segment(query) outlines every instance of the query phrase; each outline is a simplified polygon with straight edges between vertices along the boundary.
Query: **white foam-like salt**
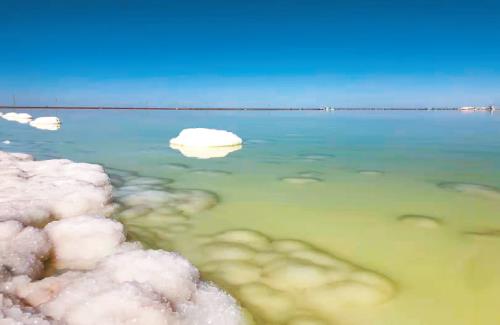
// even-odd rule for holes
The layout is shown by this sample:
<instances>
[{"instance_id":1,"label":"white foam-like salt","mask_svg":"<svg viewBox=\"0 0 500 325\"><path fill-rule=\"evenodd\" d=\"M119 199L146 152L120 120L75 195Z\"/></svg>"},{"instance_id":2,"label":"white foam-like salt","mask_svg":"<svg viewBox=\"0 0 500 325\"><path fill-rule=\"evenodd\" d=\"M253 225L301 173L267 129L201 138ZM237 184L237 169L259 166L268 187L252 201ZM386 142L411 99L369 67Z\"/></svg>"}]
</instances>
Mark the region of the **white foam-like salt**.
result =
<instances>
[{"instance_id":1,"label":"white foam-like salt","mask_svg":"<svg viewBox=\"0 0 500 325\"><path fill-rule=\"evenodd\" d=\"M42 230L31 227L26 227L18 221L12 220L0 222L0 280L9 278L15 275L27 275L33 278L39 277L43 270L43 262L48 256L50 248L50 244L46 234Z\"/></svg>"},{"instance_id":2,"label":"white foam-like salt","mask_svg":"<svg viewBox=\"0 0 500 325\"><path fill-rule=\"evenodd\" d=\"M230 153L241 149L242 139L234 133L228 131L222 130L202 128L189 128L181 131L178 136L170 140L170 148L181 151L181 154L187 157L200 159L221 158L225 157Z\"/></svg>"},{"instance_id":3,"label":"white foam-like salt","mask_svg":"<svg viewBox=\"0 0 500 325\"><path fill-rule=\"evenodd\" d=\"M61 126L61 122L59 118L51 116L52 117L40 117L33 120L29 123L30 125L31 126L38 129L54 131L59 129Z\"/></svg>"},{"instance_id":4,"label":"white foam-like salt","mask_svg":"<svg viewBox=\"0 0 500 325\"><path fill-rule=\"evenodd\" d=\"M233 325L242 324L241 310L234 299L216 287L200 281L198 270L179 254L156 250L145 250L138 244L124 242L125 236L122 225L116 221L100 216L111 212L111 187L109 179L100 166L76 163L66 160L33 161L31 156L23 154L11 154L0 152L0 317L13 324L152 324L202 325L207 324ZM41 275L50 271L44 268L44 262L48 255L52 252L50 263L59 272L51 276L38 280ZM167 198L182 208L178 196ZM29 225L46 225L43 230Z\"/></svg>"},{"instance_id":5,"label":"white foam-like salt","mask_svg":"<svg viewBox=\"0 0 500 325\"><path fill-rule=\"evenodd\" d=\"M4 114L1 117L6 120L18 122L24 124L28 123L32 120L32 116L30 114L26 113L9 112Z\"/></svg>"},{"instance_id":6,"label":"white foam-like salt","mask_svg":"<svg viewBox=\"0 0 500 325\"><path fill-rule=\"evenodd\" d=\"M66 269L83 270L95 268L96 263L105 257L114 253L121 243L125 241L122 224L116 221L98 216L81 216L79 217L69 218L49 223L45 229L54 247L53 251L55 262L55 266L59 269ZM85 249L80 248L85 247Z\"/></svg>"},{"instance_id":7,"label":"white foam-like salt","mask_svg":"<svg viewBox=\"0 0 500 325\"><path fill-rule=\"evenodd\" d=\"M30 155L0 152L0 220L17 220L26 224L41 225L52 219L58 219L89 214L107 215L111 212L112 206L110 202L112 189L109 178L101 167L97 165L76 163L63 159L59 159L40 161L34 161Z\"/></svg>"}]
</instances>

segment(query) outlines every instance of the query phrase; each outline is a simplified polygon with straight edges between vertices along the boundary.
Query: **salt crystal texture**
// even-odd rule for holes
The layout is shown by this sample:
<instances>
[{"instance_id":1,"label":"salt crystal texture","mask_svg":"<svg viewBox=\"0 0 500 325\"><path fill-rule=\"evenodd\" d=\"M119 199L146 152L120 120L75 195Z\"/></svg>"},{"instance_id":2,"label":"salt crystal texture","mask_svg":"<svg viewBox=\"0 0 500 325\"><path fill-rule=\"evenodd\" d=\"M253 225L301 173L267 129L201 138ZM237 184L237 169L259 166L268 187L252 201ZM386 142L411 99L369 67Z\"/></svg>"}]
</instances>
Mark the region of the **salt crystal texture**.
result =
<instances>
[{"instance_id":1,"label":"salt crystal texture","mask_svg":"<svg viewBox=\"0 0 500 325\"><path fill-rule=\"evenodd\" d=\"M125 241L122 224L116 221L98 216L82 216L51 222L44 228L54 246L54 250L55 266L60 269L69 269L82 270L94 268L97 262L106 256L110 255L115 252L119 245Z\"/></svg>"},{"instance_id":2,"label":"salt crystal texture","mask_svg":"<svg viewBox=\"0 0 500 325\"><path fill-rule=\"evenodd\" d=\"M18 221L12 220L0 222L0 280L8 278L13 275L27 275L33 278L40 276L43 269L43 260L47 258L50 248L50 244L46 235L42 230L31 227L26 227Z\"/></svg>"},{"instance_id":3,"label":"salt crystal texture","mask_svg":"<svg viewBox=\"0 0 500 325\"><path fill-rule=\"evenodd\" d=\"M51 220L90 214L108 215L112 209L111 200L112 188L108 177L101 166L89 164L77 163L63 159L36 161L30 156L25 154L11 154L0 151L0 221L14 219L26 224L38 225L43 224Z\"/></svg>"}]
</instances>

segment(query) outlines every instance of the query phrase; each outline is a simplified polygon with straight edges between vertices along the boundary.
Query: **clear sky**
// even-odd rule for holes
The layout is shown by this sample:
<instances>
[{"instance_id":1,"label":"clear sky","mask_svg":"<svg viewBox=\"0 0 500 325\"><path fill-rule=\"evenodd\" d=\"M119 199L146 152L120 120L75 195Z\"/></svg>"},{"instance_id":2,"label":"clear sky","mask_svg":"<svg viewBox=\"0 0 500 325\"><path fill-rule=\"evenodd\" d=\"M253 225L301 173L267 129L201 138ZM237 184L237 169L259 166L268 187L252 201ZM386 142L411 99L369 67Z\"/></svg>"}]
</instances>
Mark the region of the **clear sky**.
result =
<instances>
[{"instance_id":1,"label":"clear sky","mask_svg":"<svg viewBox=\"0 0 500 325\"><path fill-rule=\"evenodd\" d=\"M0 104L11 104L14 94L18 104L101 105L295 107L331 105L349 107L372 106L396 107L478 105L500 104L500 0L398 0L346 0L228 1L216 0L196 1L144 0L140 1L76 0L0 0Z\"/></svg>"}]
</instances>

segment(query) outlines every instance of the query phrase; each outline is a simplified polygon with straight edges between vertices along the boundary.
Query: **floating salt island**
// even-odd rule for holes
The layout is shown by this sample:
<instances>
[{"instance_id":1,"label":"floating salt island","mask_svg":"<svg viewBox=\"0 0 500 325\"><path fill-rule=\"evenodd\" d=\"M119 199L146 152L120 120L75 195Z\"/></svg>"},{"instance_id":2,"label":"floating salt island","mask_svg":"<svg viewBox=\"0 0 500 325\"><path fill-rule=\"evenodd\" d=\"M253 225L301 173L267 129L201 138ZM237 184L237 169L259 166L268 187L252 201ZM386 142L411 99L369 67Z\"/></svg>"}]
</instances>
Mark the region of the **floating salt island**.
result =
<instances>
[{"instance_id":1,"label":"floating salt island","mask_svg":"<svg viewBox=\"0 0 500 325\"><path fill-rule=\"evenodd\" d=\"M38 129L54 131L60 129L61 125L61 120L57 117L40 117L35 119L30 122L30 126L31 126Z\"/></svg>"},{"instance_id":2,"label":"floating salt island","mask_svg":"<svg viewBox=\"0 0 500 325\"><path fill-rule=\"evenodd\" d=\"M173 149L178 150L185 156L191 158L205 159L226 157L230 153L241 149L243 141L240 137L233 133L228 131L222 130L202 128L189 128L181 131L178 136L170 140L170 147Z\"/></svg>"},{"instance_id":3,"label":"floating salt island","mask_svg":"<svg viewBox=\"0 0 500 325\"><path fill-rule=\"evenodd\" d=\"M203 325L207 324L238 325L243 323L241 309L233 298L213 285L202 281L198 270L180 254L159 250L144 249L139 243L127 242L122 223L109 218L115 207L112 198L111 180L100 165L77 163L64 159L36 161L29 154L0 152L0 211L0 316L2 324L63 324L74 325L97 324L149 324ZM181 207L186 201L179 192L175 198Z\"/></svg>"},{"instance_id":4,"label":"floating salt island","mask_svg":"<svg viewBox=\"0 0 500 325\"><path fill-rule=\"evenodd\" d=\"M29 113L25 113L8 112L10 113L0 114L0 117L8 121L14 121L23 124L28 124L33 127L38 129L54 131L59 129L61 126L61 122L59 118L54 116L33 118Z\"/></svg>"},{"instance_id":5,"label":"floating salt island","mask_svg":"<svg viewBox=\"0 0 500 325\"><path fill-rule=\"evenodd\" d=\"M13 112L9 112L2 115L0 116L4 119L10 121L14 121L20 123L25 124L29 123L32 119L32 117L30 114L26 113L19 113Z\"/></svg>"}]
</instances>

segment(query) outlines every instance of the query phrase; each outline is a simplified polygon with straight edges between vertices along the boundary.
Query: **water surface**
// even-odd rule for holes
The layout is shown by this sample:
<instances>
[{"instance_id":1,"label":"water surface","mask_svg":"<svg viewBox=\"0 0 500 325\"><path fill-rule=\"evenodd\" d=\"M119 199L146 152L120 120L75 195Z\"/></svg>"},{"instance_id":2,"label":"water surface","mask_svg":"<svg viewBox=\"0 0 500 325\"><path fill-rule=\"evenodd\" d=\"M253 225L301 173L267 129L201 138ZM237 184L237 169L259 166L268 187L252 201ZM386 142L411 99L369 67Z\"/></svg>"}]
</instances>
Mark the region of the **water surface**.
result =
<instances>
[{"instance_id":1,"label":"water surface","mask_svg":"<svg viewBox=\"0 0 500 325\"><path fill-rule=\"evenodd\" d=\"M0 150L32 153L39 159L60 157L106 165L118 188L140 183L143 188L177 194L176 204L184 204L187 208L154 208L146 213L126 205L116 217L126 224L131 238L141 240L147 245L181 252L200 268L204 277L215 282L237 297L257 324L499 324L500 272L500 114L444 112L263 112L31 111L34 116L58 115L64 123L57 132L44 131L0 119L0 140L10 140L11 144L0 144ZM245 139L244 147L223 158L202 160L184 157L180 152L169 148L168 141L186 127L208 127L231 130ZM186 189L200 189L207 192L188 191L180 193ZM157 180L143 183L146 176ZM304 245L292 252L292 245Z\"/></svg>"}]
</instances>

